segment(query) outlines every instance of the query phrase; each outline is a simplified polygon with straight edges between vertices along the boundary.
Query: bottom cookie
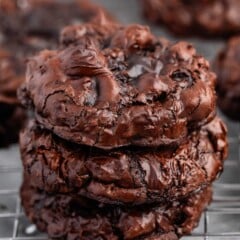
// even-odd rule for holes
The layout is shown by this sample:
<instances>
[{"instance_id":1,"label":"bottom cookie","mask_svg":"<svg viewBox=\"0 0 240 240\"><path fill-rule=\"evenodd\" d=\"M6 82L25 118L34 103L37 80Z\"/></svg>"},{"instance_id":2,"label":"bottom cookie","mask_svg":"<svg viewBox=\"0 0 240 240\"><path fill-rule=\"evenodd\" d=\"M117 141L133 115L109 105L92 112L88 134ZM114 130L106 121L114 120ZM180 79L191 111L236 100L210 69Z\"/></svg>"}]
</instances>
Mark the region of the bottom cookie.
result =
<instances>
[{"instance_id":1,"label":"bottom cookie","mask_svg":"<svg viewBox=\"0 0 240 240\"><path fill-rule=\"evenodd\" d=\"M25 179L21 189L22 204L29 219L42 231L47 232L50 238L73 240L138 240L148 239L149 240L177 240L181 235L189 234L198 223L202 212L211 200L212 194L211 188L207 188L196 194L184 200L171 202L164 205L145 205L129 208L102 204L95 201L79 197L75 198L69 195L50 195L29 186L29 180Z\"/></svg>"}]
</instances>

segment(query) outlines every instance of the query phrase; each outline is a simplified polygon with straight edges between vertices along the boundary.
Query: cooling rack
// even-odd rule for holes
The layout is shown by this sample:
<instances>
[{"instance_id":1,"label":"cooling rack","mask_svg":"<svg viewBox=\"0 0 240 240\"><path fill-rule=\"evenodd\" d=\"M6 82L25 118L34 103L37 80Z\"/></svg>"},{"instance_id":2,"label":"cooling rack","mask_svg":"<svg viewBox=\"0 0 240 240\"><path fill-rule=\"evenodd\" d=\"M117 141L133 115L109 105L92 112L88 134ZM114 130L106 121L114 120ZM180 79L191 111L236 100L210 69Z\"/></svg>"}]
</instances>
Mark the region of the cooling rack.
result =
<instances>
[{"instance_id":1,"label":"cooling rack","mask_svg":"<svg viewBox=\"0 0 240 240\"><path fill-rule=\"evenodd\" d=\"M230 148L228 160L225 163L225 169L221 177L214 185L214 196L212 204L204 212L198 227L191 236L184 237L182 240L240 240L240 124L225 119L229 130L229 140ZM17 145L0 151L0 240L47 240L46 236L36 230L35 226L30 224L23 213L18 193L21 182L22 169ZM139 12L139 0L123 0L119 1L107 0L92 0L103 5L115 15L118 19L124 23L136 23L146 24ZM223 41L210 41L198 39L186 39L195 45L199 52L210 60L214 57L219 48L223 45ZM159 27L152 26L152 31L159 36L164 36L172 40L179 40L170 35Z\"/></svg>"}]
</instances>

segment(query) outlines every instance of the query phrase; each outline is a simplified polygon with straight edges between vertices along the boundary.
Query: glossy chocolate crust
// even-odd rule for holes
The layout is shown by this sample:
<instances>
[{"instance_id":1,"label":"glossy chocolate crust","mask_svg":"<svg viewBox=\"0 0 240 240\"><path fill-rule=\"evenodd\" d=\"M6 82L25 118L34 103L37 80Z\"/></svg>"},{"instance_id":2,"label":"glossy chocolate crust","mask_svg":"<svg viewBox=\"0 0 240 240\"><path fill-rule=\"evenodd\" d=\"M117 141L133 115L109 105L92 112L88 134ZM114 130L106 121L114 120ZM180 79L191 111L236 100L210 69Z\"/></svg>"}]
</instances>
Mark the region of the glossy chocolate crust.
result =
<instances>
[{"instance_id":1,"label":"glossy chocolate crust","mask_svg":"<svg viewBox=\"0 0 240 240\"><path fill-rule=\"evenodd\" d=\"M35 110L36 119L41 125L63 138L77 143L107 149L128 145L154 146L178 144L185 140L190 130L207 123L215 116L215 75L209 69L209 64L204 58L197 55L195 49L189 44L185 42L171 43L153 36L148 27L137 25L129 25L125 27L103 22L97 29L94 25L89 24L72 27L63 30L62 42L63 48L57 51L44 51L29 61L26 80L19 95L23 104Z\"/></svg>"},{"instance_id":2,"label":"glossy chocolate crust","mask_svg":"<svg viewBox=\"0 0 240 240\"><path fill-rule=\"evenodd\" d=\"M28 179L23 184L21 190L21 197L23 206L28 217L41 231L47 232L50 238L73 240L79 239L84 240L128 240L177 240L179 236L190 233L198 223L202 212L211 200L212 192L210 187L184 200L171 202L164 205L145 205L135 208L127 208L110 205L106 205L87 199L79 197L75 198L69 195L49 195L28 186L32 179Z\"/></svg>"},{"instance_id":3,"label":"glossy chocolate crust","mask_svg":"<svg viewBox=\"0 0 240 240\"><path fill-rule=\"evenodd\" d=\"M240 73L239 69L240 63L240 37L233 37L227 42L225 46L220 52L213 63L213 68L217 74L217 84L218 104L221 110L229 117L234 120L240 121Z\"/></svg>"},{"instance_id":4,"label":"glossy chocolate crust","mask_svg":"<svg viewBox=\"0 0 240 240\"><path fill-rule=\"evenodd\" d=\"M21 1L13 0L0 0L0 43L10 49L14 48L25 56L40 51L38 50L56 48L59 40L59 34L62 28L67 25L80 23L83 21L91 21L103 15L109 19L111 18L107 12L98 6L90 3L90 1L82 0L69 1L49 0L25 0Z\"/></svg>"},{"instance_id":5,"label":"glossy chocolate crust","mask_svg":"<svg viewBox=\"0 0 240 240\"><path fill-rule=\"evenodd\" d=\"M20 145L25 174L30 177L33 186L51 193L71 193L88 197L97 200L101 202L119 204L142 204L148 202L164 202L170 199L177 199L185 197L191 193L208 185L217 177L222 170L223 166L223 161L226 157L227 150L226 135L226 130L224 125L220 119L217 118L201 129L200 133L193 132L186 143L177 148L152 149L136 148L124 148L108 152L97 149L75 145L59 138L48 131L37 127L34 122L30 122L20 136Z\"/></svg>"},{"instance_id":6,"label":"glossy chocolate crust","mask_svg":"<svg viewBox=\"0 0 240 240\"><path fill-rule=\"evenodd\" d=\"M166 25L170 30L176 34L181 35L196 35L214 37L224 37L235 34L240 32L240 17L239 13L240 9L240 0L203 0L199 1L189 0L141 0L144 14L150 21L157 23Z\"/></svg>"}]
</instances>

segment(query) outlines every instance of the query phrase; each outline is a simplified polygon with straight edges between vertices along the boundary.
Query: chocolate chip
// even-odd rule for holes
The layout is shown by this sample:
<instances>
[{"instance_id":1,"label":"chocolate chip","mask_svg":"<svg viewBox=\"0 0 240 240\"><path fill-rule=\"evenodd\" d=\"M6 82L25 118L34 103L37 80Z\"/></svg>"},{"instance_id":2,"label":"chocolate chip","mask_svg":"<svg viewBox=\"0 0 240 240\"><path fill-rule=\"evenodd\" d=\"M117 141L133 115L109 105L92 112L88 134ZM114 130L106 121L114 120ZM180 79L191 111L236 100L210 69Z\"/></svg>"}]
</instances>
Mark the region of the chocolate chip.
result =
<instances>
[{"instance_id":1,"label":"chocolate chip","mask_svg":"<svg viewBox=\"0 0 240 240\"><path fill-rule=\"evenodd\" d=\"M180 82L186 82L188 83L187 87L191 86L193 83L193 79L190 72L186 70L178 70L176 71L171 74L171 78L175 81Z\"/></svg>"}]
</instances>

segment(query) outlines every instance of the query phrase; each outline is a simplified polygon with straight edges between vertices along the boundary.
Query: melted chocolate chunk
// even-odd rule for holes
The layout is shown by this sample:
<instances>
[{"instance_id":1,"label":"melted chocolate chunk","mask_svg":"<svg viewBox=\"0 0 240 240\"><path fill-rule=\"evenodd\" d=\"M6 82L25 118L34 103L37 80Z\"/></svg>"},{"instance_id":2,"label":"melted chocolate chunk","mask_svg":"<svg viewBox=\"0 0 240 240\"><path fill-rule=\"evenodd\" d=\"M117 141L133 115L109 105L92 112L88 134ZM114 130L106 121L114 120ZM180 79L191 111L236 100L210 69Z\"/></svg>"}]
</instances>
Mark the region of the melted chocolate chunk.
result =
<instances>
[{"instance_id":1,"label":"melted chocolate chunk","mask_svg":"<svg viewBox=\"0 0 240 240\"><path fill-rule=\"evenodd\" d=\"M187 87L191 86L193 83L194 79L192 77L190 72L188 71L180 70L176 70L178 71L173 72L171 76L173 79L174 80L179 82L183 82L183 83L185 82Z\"/></svg>"}]
</instances>

